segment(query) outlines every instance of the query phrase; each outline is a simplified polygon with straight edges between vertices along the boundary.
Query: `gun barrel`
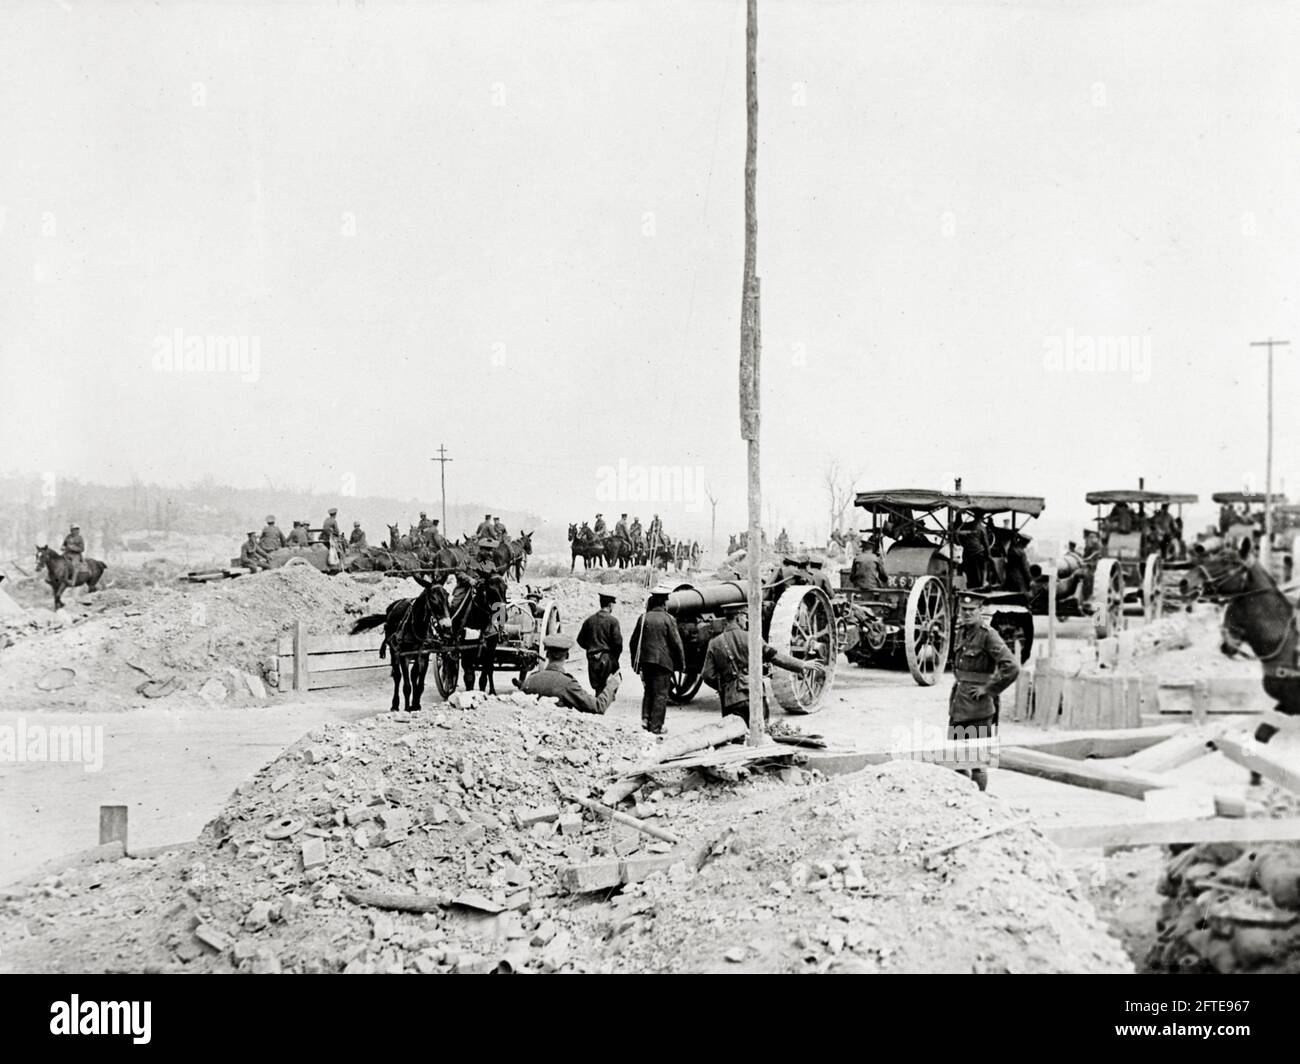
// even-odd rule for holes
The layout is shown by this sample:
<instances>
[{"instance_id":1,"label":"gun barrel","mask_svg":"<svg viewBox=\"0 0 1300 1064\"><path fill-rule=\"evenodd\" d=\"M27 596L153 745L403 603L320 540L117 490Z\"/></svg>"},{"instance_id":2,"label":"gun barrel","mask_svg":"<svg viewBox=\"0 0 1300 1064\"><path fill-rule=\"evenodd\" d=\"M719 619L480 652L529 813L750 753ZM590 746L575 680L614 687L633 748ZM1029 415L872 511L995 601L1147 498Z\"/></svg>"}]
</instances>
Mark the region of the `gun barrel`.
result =
<instances>
[{"instance_id":1,"label":"gun barrel","mask_svg":"<svg viewBox=\"0 0 1300 1064\"><path fill-rule=\"evenodd\" d=\"M667 611L673 615L689 617L701 613L714 611L728 605L747 602L746 586L737 581L727 581L680 589L667 596Z\"/></svg>"}]
</instances>

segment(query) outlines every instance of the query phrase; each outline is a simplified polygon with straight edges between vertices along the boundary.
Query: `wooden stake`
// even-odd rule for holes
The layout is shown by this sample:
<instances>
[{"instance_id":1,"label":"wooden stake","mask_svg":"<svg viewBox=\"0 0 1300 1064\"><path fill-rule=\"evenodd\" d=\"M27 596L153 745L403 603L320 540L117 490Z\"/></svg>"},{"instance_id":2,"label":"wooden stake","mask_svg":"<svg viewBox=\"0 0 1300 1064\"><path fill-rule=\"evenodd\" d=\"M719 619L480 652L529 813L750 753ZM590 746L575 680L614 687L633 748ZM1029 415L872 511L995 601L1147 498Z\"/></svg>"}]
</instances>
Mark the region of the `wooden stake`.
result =
<instances>
[{"instance_id":1,"label":"wooden stake","mask_svg":"<svg viewBox=\"0 0 1300 1064\"><path fill-rule=\"evenodd\" d=\"M1058 576L1056 563L1053 561L1048 580L1048 657L1054 657L1056 652L1056 612Z\"/></svg>"},{"instance_id":2,"label":"wooden stake","mask_svg":"<svg viewBox=\"0 0 1300 1064\"><path fill-rule=\"evenodd\" d=\"M100 805L99 832L99 842L101 846L114 842L120 842L125 853L128 841L128 807L124 805Z\"/></svg>"},{"instance_id":3,"label":"wooden stake","mask_svg":"<svg viewBox=\"0 0 1300 1064\"><path fill-rule=\"evenodd\" d=\"M293 690L305 692L309 690L309 683L307 649L302 620L295 620L293 632Z\"/></svg>"}]
</instances>

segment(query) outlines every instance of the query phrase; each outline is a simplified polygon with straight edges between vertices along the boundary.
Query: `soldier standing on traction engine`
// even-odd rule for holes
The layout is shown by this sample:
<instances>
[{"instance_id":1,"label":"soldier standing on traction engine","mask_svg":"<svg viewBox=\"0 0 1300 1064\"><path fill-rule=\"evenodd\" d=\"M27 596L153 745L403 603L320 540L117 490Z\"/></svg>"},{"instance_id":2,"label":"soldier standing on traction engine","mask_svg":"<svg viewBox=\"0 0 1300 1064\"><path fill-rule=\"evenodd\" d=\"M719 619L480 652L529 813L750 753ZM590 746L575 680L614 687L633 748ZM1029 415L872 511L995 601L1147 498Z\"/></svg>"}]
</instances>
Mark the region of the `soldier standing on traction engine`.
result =
<instances>
[{"instance_id":1,"label":"soldier standing on traction engine","mask_svg":"<svg viewBox=\"0 0 1300 1064\"><path fill-rule=\"evenodd\" d=\"M953 667L955 682L950 696L948 730L948 739L990 739L996 734L1000 707L998 696L1019 676L1019 664L1003 640L985 621L980 612L985 597L965 590L958 597L958 629L954 648ZM988 774L985 768L959 771L973 778L982 792L988 788Z\"/></svg>"}]
</instances>

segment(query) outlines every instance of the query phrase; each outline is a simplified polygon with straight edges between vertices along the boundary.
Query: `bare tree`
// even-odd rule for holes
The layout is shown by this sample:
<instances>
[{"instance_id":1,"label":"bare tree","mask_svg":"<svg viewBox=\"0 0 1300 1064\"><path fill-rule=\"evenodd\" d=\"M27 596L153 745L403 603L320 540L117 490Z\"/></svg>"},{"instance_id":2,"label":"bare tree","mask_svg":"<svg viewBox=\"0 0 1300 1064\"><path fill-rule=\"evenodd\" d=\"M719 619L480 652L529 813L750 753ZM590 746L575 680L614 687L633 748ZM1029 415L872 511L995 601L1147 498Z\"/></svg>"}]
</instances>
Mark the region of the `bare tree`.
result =
<instances>
[{"instance_id":1,"label":"bare tree","mask_svg":"<svg viewBox=\"0 0 1300 1064\"><path fill-rule=\"evenodd\" d=\"M824 473L823 482L827 492L829 511L829 521L828 540L831 533L842 530L845 514L854 499L856 481L862 476L859 471L849 472L842 467L838 459L831 459Z\"/></svg>"}]
</instances>

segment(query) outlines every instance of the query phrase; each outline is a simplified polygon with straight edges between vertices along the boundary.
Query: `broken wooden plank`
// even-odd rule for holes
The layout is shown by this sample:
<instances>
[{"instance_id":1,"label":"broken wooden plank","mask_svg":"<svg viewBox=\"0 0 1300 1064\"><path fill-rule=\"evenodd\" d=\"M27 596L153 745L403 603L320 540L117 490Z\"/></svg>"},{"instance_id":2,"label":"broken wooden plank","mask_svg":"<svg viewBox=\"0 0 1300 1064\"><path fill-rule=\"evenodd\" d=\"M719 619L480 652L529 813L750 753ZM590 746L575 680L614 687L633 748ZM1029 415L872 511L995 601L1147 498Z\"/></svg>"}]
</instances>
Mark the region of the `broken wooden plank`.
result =
<instances>
[{"instance_id":1,"label":"broken wooden plank","mask_svg":"<svg viewBox=\"0 0 1300 1064\"><path fill-rule=\"evenodd\" d=\"M1122 767L1133 770L1156 773L1170 771L1212 752L1212 741L1231 727L1243 725L1243 718L1237 717L1210 724L1178 727L1176 732L1160 742L1123 759Z\"/></svg>"},{"instance_id":2,"label":"broken wooden plank","mask_svg":"<svg viewBox=\"0 0 1300 1064\"><path fill-rule=\"evenodd\" d=\"M641 819L617 811L606 805L570 792L563 788L553 772L550 778L563 799L574 802L603 818L625 825L645 834L671 844L678 845L682 841L679 837L668 831L647 823Z\"/></svg>"},{"instance_id":3,"label":"broken wooden plank","mask_svg":"<svg viewBox=\"0 0 1300 1064\"><path fill-rule=\"evenodd\" d=\"M796 755L796 749L772 743L758 747L739 746L722 750L711 750L656 764L647 772L639 773L638 778L642 775L689 768L715 767L767 760L790 760Z\"/></svg>"},{"instance_id":4,"label":"broken wooden plank","mask_svg":"<svg viewBox=\"0 0 1300 1064\"><path fill-rule=\"evenodd\" d=\"M1234 762L1295 793L1300 793L1300 759L1281 748L1271 748L1255 741L1249 732L1241 732L1236 734L1219 736L1215 741L1216 748Z\"/></svg>"},{"instance_id":5,"label":"broken wooden plank","mask_svg":"<svg viewBox=\"0 0 1300 1064\"><path fill-rule=\"evenodd\" d=\"M369 890L347 891L346 898L353 903L387 910L418 913L440 912L446 903L442 899L411 893L397 893Z\"/></svg>"},{"instance_id":6,"label":"broken wooden plank","mask_svg":"<svg viewBox=\"0 0 1300 1064\"><path fill-rule=\"evenodd\" d=\"M1074 761L1022 747L1007 747L1001 752L1001 767L1055 781L1092 789L1097 789L1139 800L1149 789L1181 785L1180 781L1150 773L1122 769L1117 765L1092 761ZM1220 816L1246 816L1247 801L1234 795L1215 792L1215 807Z\"/></svg>"},{"instance_id":7,"label":"broken wooden plank","mask_svg":"<svg viewBox=\"0 0 1300 1064\"><path fill-rule=\"evenodd\" d=\"M1185 726L1177 723L1168 723L1157 726L1109 729L1058 735L1054 734L1016 738L1015 746L1033 749L1073 759L1094 758L1124 758L1160 744L1186 730Z\"/></svg>"},{"instance_id":8,"label":"broken wooden plank","mask_svg":"<svg viewBox=\"0 0 1300 1064\"><path fill-rule=\"evenodd\" d=\"M602 801L612 807L639 788L643 776L667 759L706 749L741 738L747 734L747 727L743 719L734 715L730 715L715 723L667 740L658 747L653 758L637 764L627 771L618 774L619 778L603 792Z\"/></svg>"},{"instance_id":9,"label":"broken wooden plank","mask_svg":"<svg viewBox=\"0 0 1300 1064\"><path fill-rule=\"evenodd\" d=\"M1062 847L1121 849L1155 845L1192 844L1218 842L1252 843L1274 841L1300 841L1300 817L1275 819L1257 818L1217 818L1169 822L1136 822L1093 825L1072 825L1045 827L1041 829L1050 840Z\"/></svg>"}]
</instances>

